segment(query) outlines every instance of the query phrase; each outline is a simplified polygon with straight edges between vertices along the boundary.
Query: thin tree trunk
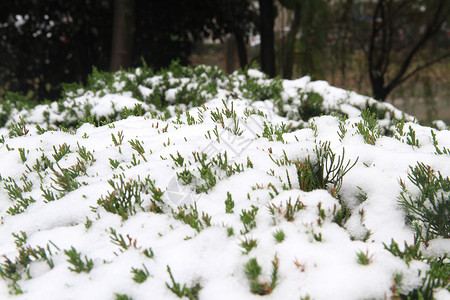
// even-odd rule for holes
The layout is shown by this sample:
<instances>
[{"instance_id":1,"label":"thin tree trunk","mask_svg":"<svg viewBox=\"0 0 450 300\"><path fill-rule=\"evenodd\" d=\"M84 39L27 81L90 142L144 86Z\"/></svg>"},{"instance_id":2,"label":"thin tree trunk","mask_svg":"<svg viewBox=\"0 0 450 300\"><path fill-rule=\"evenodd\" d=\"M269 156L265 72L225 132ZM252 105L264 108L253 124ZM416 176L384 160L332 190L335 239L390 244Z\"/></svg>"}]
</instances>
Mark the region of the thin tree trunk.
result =
<instances>
[{"instance_id":1,"label":"thin tree trunk","mask_svg":"<svg viewBox=\"0 0 450 300\"><path fill-rule=\"evenodd\" d=\"M266 73L271 78L275 77L275 65L274 34L274 9L275 11L273 0L259 0L261 28L260 27L261 35L260 53L261 59L261 65L262 71Z\"/></svg>"},{"instance_id":2,"label":"thin tree trunk","mask_svg":"<svg viewBox=\"0 0 450 300\"><path fill-rule=\"evenodd\" d=\"M236 55L236 42L235 37L236 36L230 35L226 41L226 69L227 73L231 74L235 69Z\"/></svg>"},{"instance_id":3,"label":"thin tree trunk","mask_svg":"<svg viewBox=\"0 0 450 300\"><path fill-rule=\"evenodd\" d=\"M118 71L120 67L127 68L131 66L133 50L135 27L134 19L135 11L135 0L114 0L114 19L113 26L112 47L110 65L110 72Z\"/></svg>"},{"instance_id":4,"label":"thin tree trunk","mask_svg":"<svg viewBox=\"0 0 450 300\"><path fill-rule=\"evenodd\" d=\"M293 74L293 69L295 54L295 47L296 35L298 31L300 26L301 10L301 4L296 2L294 13L294 18L290 29L287 38L285 59L283 69L283 78L291 79Z\"/></svg>"},{"instance_id":5,"label":"thin tree trunk","mask_svg":"<svg viewBox=\"0 0 450 300\"><path fill-rule=\"evenodd\" d=\"M236 43L236 47L238 55L240 67L241 69L245 69L246 68L248 64L247 51L245 44L244 38L242 33L238 31L235 31L234 34L235 39Z\"/></svg>"}]
</instances>

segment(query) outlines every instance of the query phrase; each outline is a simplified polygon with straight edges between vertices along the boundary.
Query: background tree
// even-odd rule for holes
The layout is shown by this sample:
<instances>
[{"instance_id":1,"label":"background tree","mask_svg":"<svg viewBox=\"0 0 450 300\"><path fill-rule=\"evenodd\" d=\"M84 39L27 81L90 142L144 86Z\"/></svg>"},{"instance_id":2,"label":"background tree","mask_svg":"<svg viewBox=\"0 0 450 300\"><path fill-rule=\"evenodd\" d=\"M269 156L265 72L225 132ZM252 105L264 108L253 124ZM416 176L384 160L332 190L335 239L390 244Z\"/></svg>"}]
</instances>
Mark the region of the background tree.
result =
<instances>
[{"instance_id":1,"label":"background tree","mask_svg":"<svg viewBox=\"0 0 450 300\"><path fill-rule=\"evenodd\" d=\"M290 79L293 74L293 68L295 64L298 64L301 74L311 76L315 79L324 79L324 74L322 61L326 53L327 42L326 40L327 34L335 24L330 23L328 17L328 12L331 4L324 0L278 0L282 5L293 12L293 16L287 36L282 59L283 64L281 69L283 77Z\"/></svg>"},{"instance_id":2,"label":"background tree","mask_svg":"<svg viewBox=\"0 0 450 300\"><path fill-rule=\"evenodd\" d=\"M302 8L302 0L279 0L282 6L288 9L293 11L293 15L292 20L290 23L290 28L285 41L283 39L284 45L284 53L281 53L282 57L281 56L282 65L281 67L282 77L287 79L291 79L293 74L293 69L295 62L296 38L298 33L300 29L300 25Z\"/></svg>"},{"instance_id":3,"label":"background tree","mask_svg":"<svg viewBox=\"0 0 450 300\"><path fill-rule=\"evenodd\" d=\"M248 40L248 34L256 30L256 11L251 9L252 1L229 0L225 1L181 0L150 1L142 0L56 0L40 1L19 0L15 1L1 1L0 9L0 88L28 93L39 99L58 99L61 82L86 81L94 66L101 70L115 71L121 67L139 66L143 57L154 70L168 66L172 60L177 59L183 64L188 64L188 58L196 42L208 37L219 39L230 33L235 36L242 67L247 64L245 44Z\"/></svg>"},{"instance_id":4,"label":"background tree","mask_svg":"<svg viewBox=\"0 0 450 300\"><path fill-rule=\"evenodd\" d=\"M60 82L84 81L91 72L94 65L104 69L109 63L111 40L111 20L112 9L110 1L67 1L57 0L39 1L19 0L15 1L0 1L0 88L27 93L43 99L54 99L59 96Z\"/></svg>"},{"instance_id":5,"label":"background tree","mask_svg":"<svg viewBox=\"0 0 450 300\"><path fill-rule=\"evenodd\" d=\"M217 26L209 28L213 33L213 39L220 39L228 34L232 34L234 39L239 61L239 65L243 70L248 64L248 58L246 46L248 43L250 35L254 35L257 31L259 17L255 6L254 5L254 1L248 0L214 0L215 14L214 22Z\"/></svg>"},{"instance_id":6,"label":"background tree","mask_svg":"<svg viewBox=\"0 0 450 300\"><path fill-rule=\"evenodd\" d=\"M259 0L260 18L260 36L261 34L260 52L261 70L271 77L275 77L276 73L275 66L275 51L274 47L275 39L274 30L275 8L273 0Z\"/></svg>"},{"instance_id":7,"label":"background tree","mask_svg":"<svg viewBox=\"0 0 450 300\"><path fill-rule=\"evenodd\" d=\"M140 64L141 57L145 59L153 69L157 70L161 68L169 65L172 60L177 59L183 64L188 64L188 58L196 41L198 41L213 34L210 28L215 28L214 18L218 10L214 5L214 1L206 1L196 0L188 1L178 0L150 1L140 0L136 2L136 29L135 38L134 65Z\"/></svg>"},{"instance_id":8,"label":"background tree","mask_svg":"<svg viewBox=\"0 0 450 300\"><path fill-rule=\"evenodd\" d=\"M168 66L172 60L177 59L183 64L187 64L195 44L205 39L220 40L233 35L241 67L245 67L248 62L246 45L250 36L261 32L260 59L262 70L272 77L276 75L275 55L279 55L279 69L282 76L286 78L310 75L315 79L329 79L335 75L334 69L339 68L342 87L349 88L346 78L348 73L355 74L355 65L361 68L367 64L369 71L364 74L371 86L373 95L383 101L397 87L427 67L450 56L448 46L431 47L433 43L439 45L438 37L442 37L444 28L450 24L450 2L446 0L371 0L367 1L347 0L279 0L275 3L271 0L173 0L157 1L135 0L15 0L17 1L0 1L0 90L21 91L41 100L59 98L60 82L86 81L94 66L101 70L116 70L120 67L139 66L142 58L155 70ZM289 31L285 37L275 41L274 20L280 3L292 11ZM363 51L367 54L365 62L355 61ZM280 51L275 54L275 45Z\"/></svg>"},{"instance_id":9,"label":"background tree","mask_svg":"<svg viewBox=\"0 0 450 300\"><path fill-rule=\"evenodd\" d=\"M422 70L450 56L448 48L442 53L429 57L419 57L426 48L428 42L435 38L442 28L443 24L450 21L450 2L446 0L423 0L419 1L395 0L377 0L373 7L367 7L373 11L370 23L362 18L358 22L354 28L359 28L357 35L362 47L367 54L368 66L368 71L374 98L385 102L388 95L395 88ZM370 26L370 34L366 40L361 35L361 30L366 28Z\"/></svg>"},{"instance_id":10,"label":"background tree","mask_svg":"<svg viewBox=\"0 0 450 300\"><path fill-rule=\"evenodd\" d=\"M112 49L111 56L110 71L114 72L120 69L120 67L126 68L130 67L133 57L134 36L135 30L135 0L114 0L114 18L112 38Z\"/></svg>"},{"instance_id":11,"label":"background tree","mask_svg":"<svg viewBox=\"0 0 450 300\"><path fill-rule=\"evenodd\" d=\"M332 24L327 34L327 42L330 48L329 53L331 80L334 81L335 77L338 76L342 82L347 81L347 70L352 59L351 56L359 46L353 42L353 39L351 34L350 21L355 11L355 0L336 0L333 4L329 6L329 10L327 16L328 23Z\"/></svg>"}]
</instances>

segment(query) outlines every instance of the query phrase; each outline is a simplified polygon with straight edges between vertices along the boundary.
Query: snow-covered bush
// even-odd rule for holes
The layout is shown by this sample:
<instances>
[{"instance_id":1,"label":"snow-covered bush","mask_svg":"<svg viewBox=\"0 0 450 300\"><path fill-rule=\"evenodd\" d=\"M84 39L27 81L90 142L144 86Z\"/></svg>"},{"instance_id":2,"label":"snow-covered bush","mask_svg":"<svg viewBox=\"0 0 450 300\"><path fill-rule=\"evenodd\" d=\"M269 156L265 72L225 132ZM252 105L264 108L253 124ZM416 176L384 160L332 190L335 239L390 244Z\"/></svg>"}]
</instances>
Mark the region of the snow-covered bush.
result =
<instances>
[{"instance_id":1,"label":"snow-covered bush","mask_svg":"<svg viewBox=\"0 0 450 300\"><path fill-rule=\"evenodd\" d=\"M280 115L286 117L298 126L307 126L307 121L314 117L327 114L334 114L354 117L367 108L378 117L380 126L388 133L393 120L402 120L413 121L413 118L396 109L392 105L378 102L373 99L332 87L324 82L312 82L306 77L293 81L269 79L262 73L256 70L238 71L230 75L225 74L220 68L202 65L195 67L185 67L174 61L170 67L155 74L145 64L141 67L127 71L123 70L113 74L95 70L89 78L86 87L79 84L64 84L62 98L55 102L34 105L24 97L14 93L6 93L4 102L0 102L0 125L9 128L20 122L19 117L29 125L36 124L42 129L63 128L74 129L87 122L97 126L124 119L131 115L138 116L156 116L168 118L173 116L179 111L184 111L201 105L215 97L223 99L264 100L272 100L275 107L274 111Z\"/></svg>"},{"instance_id":2,"label":"snow-covered bush","mask_svg":"<svg viewBox=\"0 0 450 300\"><path fill-rule=\"evenodd\" d=\"M11 94L0 105L0 254L0 298L34 299L63 298L89 299L179 299L256 299L262 296L269 299L393 299L404 298L445 299L449 294L448 179L450 175L450 132L440 123L441 130L423 126L393 106L304 77L296 80L269 79L259 71L251 69L228 75L214 66L183 67L175 62L171 67L155 74L145 66L112 74L95 71L85 87L76 84L66 85L61 101L34 105L21 95Z\"/></svg>"}]
</instances>

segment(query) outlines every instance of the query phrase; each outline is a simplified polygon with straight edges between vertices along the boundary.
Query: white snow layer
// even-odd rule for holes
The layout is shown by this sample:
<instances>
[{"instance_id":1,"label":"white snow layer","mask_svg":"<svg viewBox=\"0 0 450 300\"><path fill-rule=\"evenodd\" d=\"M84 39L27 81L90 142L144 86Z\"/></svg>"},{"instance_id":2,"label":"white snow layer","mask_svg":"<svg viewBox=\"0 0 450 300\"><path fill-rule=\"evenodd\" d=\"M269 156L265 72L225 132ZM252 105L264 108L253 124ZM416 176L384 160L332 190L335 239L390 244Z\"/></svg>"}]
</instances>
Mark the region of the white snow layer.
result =
<instances>
[{"instance_id":1,"label":"white snow layer","mask_svg":"<svg viewBox=\"0 0 450 300\"><path fill-rule=\"evenodd\" d=\"M326 116L314 118L317 134L309 128L283 134L284 142L263 138L264 123L278 125L289 121L274 114L272 101L252 102L244 100L227 100L227 108L233 105L242 135L234 135L235 121L224 116L224 125L211 119L211 112L226 110L220 97L206 103L204 108L194 108L189 111L197 122L188 126L185 113L181 117L182 125L174 118L166 120L133 117L100 127L85 124L73 134L57 131L6 139L0 146L0 173L4 185L0 192L0 255L14 261L19 254L17 239L12 234L27 234L26 244L33 248L43 247L53 262L53 269L42 259L32 259L27 268L17 270L23 276L17 282L23 294L10 295L12 280L0 281L0 299L114 299L116 294L125 294L134 299L179 299L166 285L173 286L168 270L168 265L176 282L189 288L200 284L198 299L298 299L308 296L312 299L385 299L393 296L395 274L402 274L401 289L407 291L419 286L428 267L424 262L412 261L409 265L385 249L383 243L390 245L392 238L400 245L413 243L413 232L405 223L405 213L397 203L400 192L399 179L406 183L409 166L423 161L446 176L450 175L450 158L445 155L434 155L430 128L408 123L415 131L422 147L413 147L390 137L380 137L374 145L366 144L354 125L361 120L353 104L366 102L368 98L330 86L325 82L310 82L309 78L282 82L287 97L301 88L321 93L330 108L339 105L350 117L345 123L348 132L341 141L338 135L340 122L336 117ZM340 155L345 147L345 161L358 162L344 178L340 196L351 209L352 215L343 228L333 221L333 212L342 207L328 190L300 191L295 165L278 165L274 162L286 158L295 161L314 156L314 146L330 141L333 152ZM128 182L132 180L144 182L147 177L164 193L163 214L149 212L151 194L143 194L143 211L139 208L125 221L118 215L106 211L97 201L115 191L107 181L117 181L120 174ZM86 164L86 174L75 177L80 186L54 201L47 201L43 196L44 190L59 188L57 173L75 166L80 159L78 150L84 147L93 154L94 162ZM207 193L196 193L194 185L205 182L200 175L200 165L193 152L207 154L209 160L227 152L228 165L242 164L244 170L228 176L225 171L213 166L217 182ZM252 294L244 266L255 257L262 269L258 282L270 284L274 258L279 260L277 285L270 294L263 296ZM97 115L110 115L114 107L132 107L140 101L125 95L106 95L101 98L86 92L78 101L88 101ZM211 226L204 225L200 233L172 215L172 210L178 213L177 204L195 204L200 218L204 213L211 217ZM12 215L6 211L14 205L7 192L8 177L22 187L24 199L31 197L35 200L23 213ZM89 272L74 273L64 251L72 247L81 253L81 260L92 259L94 268ZM432 240L427 251L430 256L449 252L449 240ZM250 211L257 207L255 226L246 230L241 220L242 210ZM292 204L298 200L305 206L288 221L283 215L290 200ZM148 270L149 276L143 283L133 281L132 268ZM445 131L435 132L440 146L450 147L450 133ZM185 185L176 175L186 169L195 174L192 183ZM57 164L53 155L65 143L71 150ZM112 243L112 229L123 236L127 249ZM48 169L37 172L38 165L44 166L43 156L52 161L55 172ZM224 212L228 192L235 204L232 213ZM241 244L255 239L257 246L247 253ZM369 259L368 265L358 264L357 253L365 253ZM281 229L285 235L283 242L277 242L273 234ZM245 116L244 109L260 110L265 114ZM131 144L138 139L144 151L141 156ZM178 166L170 156L184 156L183 166ZM448 299L450 292L442 290L435 294L440 299ZM364 202L357 199L358 190L367 194ZM151 259L145 255L143 250L152 248L154 255ZM169 101L174 100L174 89L165 93ZM257 70L248 74L256 78L263 77ZM118 138L123 135L123 141L114 144L112 137ZM401 116L402 112L390 106L391 111ZM26 161L22 162L20 148L25 152ZM369 230L371 234L364 243L363 238ZM149 95L149 90L141 89L142 94ZM25 182L33 185L25 191ZM270 207L277 207L273 216ZM199 114L203 116L204 123L199 121Z\"/></svg>"}]
</instances>

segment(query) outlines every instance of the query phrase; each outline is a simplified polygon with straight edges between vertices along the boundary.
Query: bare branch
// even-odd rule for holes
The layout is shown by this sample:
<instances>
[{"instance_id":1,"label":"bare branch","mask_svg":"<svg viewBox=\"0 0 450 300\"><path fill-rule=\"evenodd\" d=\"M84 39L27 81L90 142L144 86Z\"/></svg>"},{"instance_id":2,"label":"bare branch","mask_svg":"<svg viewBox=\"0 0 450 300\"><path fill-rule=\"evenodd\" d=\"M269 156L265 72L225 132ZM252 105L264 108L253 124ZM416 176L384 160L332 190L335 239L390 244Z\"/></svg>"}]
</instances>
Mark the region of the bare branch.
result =
<instances>
[{"instance_id":1,"label":"bare branch","mask_svg":"<svg viewBox=\"0 0 450 300\"><path fill-rule=\"evenodd\" d=\"M450 58L450 52L449 52L435 59L421 65L417 67L412 71L406 75L400 80L399 84L401 84L413 76L420 71L429 67L439 62L448 58Z\"/></svg>"},{"instance_id":2,"label":"bare branch","mask_svg":"<svg viewBox=\"0 0 450 300\"><path fill-rule=\"evenodd\" d=\"M444 4L446 0L441 0L435 12L431 22L428 25L424 33L417 43L414 46L404 60L400 69L397 74L388 86L394 85L394 87L403 82L402 77L406 73L409 66L413 58L429 39L436 34L441 26L445 20L444 18L439 21L439 17L442 12Z\"/></svg>"},{"instance_id":3,"label":"bare branch","mask_svg":"<svg viewBox=\"0 0 450 300\"><path fill-rule=\"evenodd\" d=\"M366 42L361 39L360 39L358 35L352 30L354 40L355 39L364 53L364 54L368 55L369 52L367 48L366 47Z\"/></svg>"}]
</instances>

